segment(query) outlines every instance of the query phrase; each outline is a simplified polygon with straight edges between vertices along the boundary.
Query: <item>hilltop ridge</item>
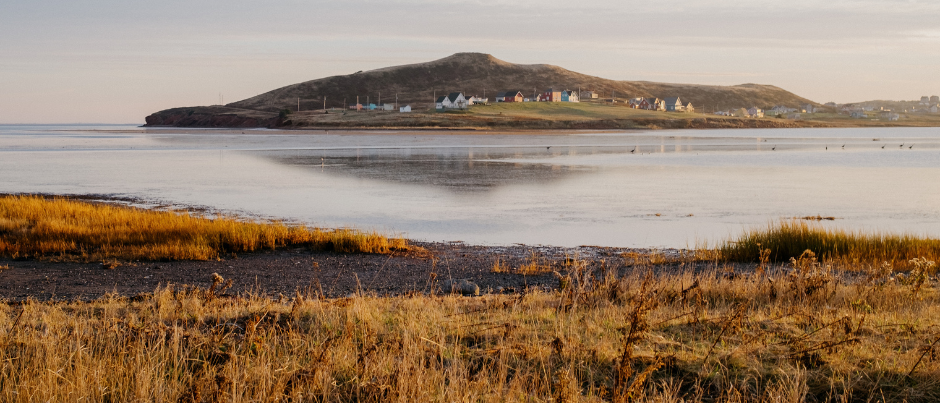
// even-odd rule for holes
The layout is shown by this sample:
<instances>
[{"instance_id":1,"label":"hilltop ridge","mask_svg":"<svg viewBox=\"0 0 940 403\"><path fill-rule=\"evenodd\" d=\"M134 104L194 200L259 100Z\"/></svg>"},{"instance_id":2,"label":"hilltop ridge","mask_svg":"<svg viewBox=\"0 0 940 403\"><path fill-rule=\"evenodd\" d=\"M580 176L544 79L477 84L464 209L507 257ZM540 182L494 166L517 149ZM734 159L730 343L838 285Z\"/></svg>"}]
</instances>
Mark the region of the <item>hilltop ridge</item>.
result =
<instances>
[{"instance_id":1,"label":"hilltop ridge","mask_svg":"<svg viewBox=\"0 0 940 403\"><path fill-rule=\"evenodd\" d=\"M677 96L696 105L708 105L711 109L757 106L765 109L779 104L796 108L803 104L814 102L772 85L746 84L732 86L662 83L643 81L617 81L584 74L547 64L514 64L484 53L458 53L444 58L428 62L389 67L311 80L286 86L243 100L225 105L233 108L274 111L286 108L295 109L299 97L302 109L322 109L324 96L327 106L341 107L345 98L348 104L354 103L357 95L363 103L367 95L374 103L381 92L383 101L394 100L397 93L400 103L433 103L433 96L455 91L492 98L498 90L521 90L526 95L549 88L576 90L592 90L609 99L612 93L618 99L637 97L664 97Z\"/></svg>"}]
</instances>

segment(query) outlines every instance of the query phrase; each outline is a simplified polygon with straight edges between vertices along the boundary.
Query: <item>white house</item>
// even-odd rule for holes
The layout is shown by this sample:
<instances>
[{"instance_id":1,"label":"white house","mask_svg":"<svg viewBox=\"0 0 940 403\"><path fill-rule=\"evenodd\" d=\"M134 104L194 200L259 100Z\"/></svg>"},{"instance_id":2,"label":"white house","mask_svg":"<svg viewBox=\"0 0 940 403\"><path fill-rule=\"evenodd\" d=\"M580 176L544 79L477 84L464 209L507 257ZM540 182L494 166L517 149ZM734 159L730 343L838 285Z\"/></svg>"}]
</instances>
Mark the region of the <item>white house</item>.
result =
<instances>
[{"instance_id":1,"label":"white house","mask_svg":"<svg viewBox=\"0 0 940 403\"><path fill-rule=\"evenodd\" d=\"M411 106L409 105L399 107L400 113L410 113L412 110Z\"/></svg>"},{"instance_id":2,"label":"white house","mask_svg":"<svg viewBox=\"0 0 940 403\"><path fill-rule=\"evenodd\" d=\"M764 117L764 111L761 109L756 107L752 107L747 110L748 115L750 115L750 117Z\"/></svg>"},{"instance_id":3,"label":"white house","mask_svg":"<svg viewBox=\"0 0 940 403\"><path fill-rule=\"evenodd\" d=\"M447 95L439 97L436 102L436 109L466 109L469 105L467 100L463 94L459 92L455 92Z\"/></svg>"},{"instance_id":4,"label":"white house","mask_svg":"<svg viewBox=\"0 0 940 403\"><path fill-rule=\"evenodd\" d=\"M395 106L394 104L383 104L382 109L385 111L393 111Z\"/></svg>"},{"instance_id":5,"label":"white house","mask_svg":"<svg viewBox=\"0 0 940 403\"><path fill-rule=\"evenodd\" d=\"M483 98L475 96L470 96L472 97L467 98L467 101L468 105L484 104L488 103L488 98Z\"/></svg>"}]
</instances>

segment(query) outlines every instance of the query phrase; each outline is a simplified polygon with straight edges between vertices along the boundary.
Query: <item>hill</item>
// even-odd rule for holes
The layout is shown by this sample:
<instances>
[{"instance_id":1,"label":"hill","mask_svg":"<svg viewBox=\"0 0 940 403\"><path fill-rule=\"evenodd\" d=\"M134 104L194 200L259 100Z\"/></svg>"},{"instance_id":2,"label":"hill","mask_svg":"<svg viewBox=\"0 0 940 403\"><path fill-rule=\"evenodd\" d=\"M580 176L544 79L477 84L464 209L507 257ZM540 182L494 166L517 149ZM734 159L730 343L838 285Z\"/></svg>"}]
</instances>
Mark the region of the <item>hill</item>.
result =
<instances>
[{"instance_id":1,"label":"hill","mask_svg":"<svg viewBox=\"0 0 940 403\"><path fill-rule=\"evenodd\" d=\"M618 99L637 97L666 97L679 96L685 101L690 101L699 108L704 107L710 110L757 106L763 108L784 105L796 108L805 103L817 104L778 87L769 85L749 84L730 86L661 83L641 81L616 81L574 72L557 66L542 64L527 65L510 63L482 53L459 53L445 58L425 63L397 66L345 75L323 78L286 86L243 100L226 105L233 108L265 111L296 110L299 97L301 110L322 109L325 97L327 107L342 107L344 98L347 104L353 104L358 96L361 102L376 102L381 94L383 103L394 102L396 94L400 103L417 103L432 104L435 96L457 91L472 95L493 97L497 91L520 90L527 96L547 88L594 91L610 100L612 95Z\"/></svg>"}]
</instances>

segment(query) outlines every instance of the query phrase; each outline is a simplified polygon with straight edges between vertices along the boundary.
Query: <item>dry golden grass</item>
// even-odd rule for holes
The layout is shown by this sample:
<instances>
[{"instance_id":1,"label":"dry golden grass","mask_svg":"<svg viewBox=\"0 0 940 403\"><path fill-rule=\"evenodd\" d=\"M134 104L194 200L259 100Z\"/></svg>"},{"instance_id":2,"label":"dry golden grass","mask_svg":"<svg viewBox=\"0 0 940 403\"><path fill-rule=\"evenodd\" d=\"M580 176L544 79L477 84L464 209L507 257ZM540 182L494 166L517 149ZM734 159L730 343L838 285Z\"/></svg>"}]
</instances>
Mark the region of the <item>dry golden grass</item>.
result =
<instances>
[{"instance_id":1,"label":"dry golden grass","mask_svg":"<svg viewBox=\"0 0 940 403\"><path fill-rule=\"evenodd\" d=\"M300 401L337 402L365 401L688 402L828 401L845 402L905 401L927 402L940 400L940 298L935 279L893 278L884 270L846 277L804 253L783 272L728 276L722 268L653 275L642 266L623 276L588 274L579 263L558 279L567 285L559 291L468 298L449 295L418 295L382 298L320 299L316 294L276 300L249 295L232 298L219 295L225 281L216 275L210 289L166 288L135 298L111 297L92 302L0 304L0 400L7 402L56 401L156 401L199 402Z\"/></svg>"},{"instance_id":2,"label":"dry golden grass","mask_svg":"<svg viewBox=\"0 0 940 403\"><path fill-rule=\"evenodd\" d=\"M886 263L898 269L910 269L910 259L923 257L933 260L940 258L940 239L933 239L919 236L882 233L866 233L827 228L819 224L798 220L787 220L773 223L765 227L753 229L736 239L726 242L718 248L722 257L732 261L758 261L762 252L766 254L770 261L785 261L800 256L805 250L811 250L822 258L843 263L855 267L862 265L879 266Z\"/></svg>"},{"instance_id":3,"label":"dry golden grass","mask_svg":"<svg viewBox=\"0 0 940 403\"><path fill-rule=\"evenodd\" d=\"M388 253L415 250L404 239L387 237L374 232L363 232L349 229L327 230L272 223L248 222L226 217L208 219L185 213L152 211L102 204L93 204L58 198L48 199L32 196L0 196L0 256L16 257L36 257L91 261L110 259L141 260L203 260L215 258L221 254L249 252L287 246L303 247L341 252Z\"/></svg>"}]
</instances>

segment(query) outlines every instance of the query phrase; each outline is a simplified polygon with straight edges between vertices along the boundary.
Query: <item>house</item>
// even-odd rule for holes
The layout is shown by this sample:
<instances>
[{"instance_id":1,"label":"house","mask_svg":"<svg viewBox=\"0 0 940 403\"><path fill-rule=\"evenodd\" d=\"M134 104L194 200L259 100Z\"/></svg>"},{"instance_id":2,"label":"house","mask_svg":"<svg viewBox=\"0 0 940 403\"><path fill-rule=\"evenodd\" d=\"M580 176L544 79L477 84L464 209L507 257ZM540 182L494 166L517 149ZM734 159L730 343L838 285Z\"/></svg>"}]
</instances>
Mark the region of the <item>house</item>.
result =
<instances>
[{"instance_id":1,"label":"house","mask_svg":"<svg viewBox=\"0 0 940 403\"><path fill-rule=\"evenodd\" d=\"M487 104L488 100L488 98L483 98L476 96L472 96L468 98L467 99L468 105L485 104Z\"/></svg>"},{"instance_id":2,"label":"house","mask_svg":"<svg viewBox=\"0 0 940 403\"><path fill-rule=\"evenodd\" d=\"M406 105L399 108L400 113L409 113L413 110L412 109L410 105Z\"/></svg>"},{"instance_id":3,"label":"house","mask_svg":"<svg viewBox=\"0 0 940 403\"><path fill-rule=\"evenodd\" d=\"M521 91L506 91L497 93L496 102L523 102L525 97L523 95Z\"/></svg>"},{"instance_id":4,"label":"house","mask_svg":"<svg viewBox=\"0 0 940 403\"><path fill-rule=\"evenodd\" d=\"M796 111L796 109L787 107L782 105L778 106L776 106L769 110L770 113L774 115L778 115L791 113Z\"/></svg>"},{"instance_id":5,"label":"house","mask_svg":"<svg viewBox=\"0 0 940 403\"><path fill-rule=\"evenodd\" d=\"M930 113L937 114L935 113L940 113L940 105L936 105L936 104L929 108Z\"/></svg>"},{"instance_id":6,"label":"house","mask_svg":"<svg viewBox=\"0 0 940 403\"><path fill-rule=\"evenodd\" d=\"M598 98L598 94L596 92L592 91L581 91L580 96L579 98L584 99L596 99Z\"/></svg>"},{"instance_id":7,"label":"house","mask_svg":"<svg viewBox=\"0 0 940 403\"><path fill-rule=\"evenodd\" d=\"M922 96L920 102L921 105L928 105L930 102L930 97L926 96Z\"/></svg>"},{"instance_id":8,"label":"house","mask_svg":"<svg viewBox=\"0 0 940 403\"><path fill-rule=\"evenodd\" d=\"M867 118L867 116L864 110L858 110L851 112L850 116L853 118L859 118L859 119L863 118Z\"/></svg>"},{"instance_id":9,"label":"house","mask_svg":"<svg viewBox=\"0 0 940 403\"><path fill-rule=\"evenodd\" d=\"M377 105L373 103L370 103L368 106L368 110L375 110L377 107Z\"/></svg>"},{"instance_id":10,"label":"house","mask_svg":"<svg viewBox=\"0 0 940 403\"><path fill-rule=\"evenodd\" d=\"M751 117L764 117L764 111L761 109L756 107L752 107L747 110L748 115Z\"/></svg>"},{"instance_id":11,"label":"house","mask_svg":"<svg viewBox=\"0 0 940 403\"><path fill-rule=\"evenodd\" d=\"M561 97L561 101L564 102L579 102L579 95L573 91L565 90L566 91L562 91Z\"/></svg>"},{"instance_id":12,"label":"house","mask_svg":"<svg viewBox=\"0 0 940 403\"><path fill-rule=\"evenodd\" d=\"M664 110L668 112L680 112L684 110L684 105L679 97L668 97L663 100Z\"/></svg>"},{"instance_id":13,"label":"house","mask_svg":"<svg viewBox=\"0 0 940 403\"><path fill-rule=\"evenodd\" d=\"M934 95L930 97L929 103L932 104L940 104L940 96Z\"/></svg>"},{"instance_id":14,"label":"house","mask_svg":"<svg viewBox=\"0 0 940 403\"><path fill-rule=\"evenodd\" d=\"M889 121L898 121L900 117L901 116L897 113L887 112L881 114L881 118L882 118Z\"/></svg>"},{"instance_id":15,"label":"house","mask_svg":"<svg viewBox=\"0 0 940 403\"><path fill-rule=\"evenodd\" d=\"M665 109L665 105L663 101L658 98L653 97L651 98L643 98L639 105L638 109L651 110L660 111Z\"/></svg>"},{"instance_id":16,"label":"house","mask_svg":"<svg viewBox=\"0 0 940 403\"><path fill-rule=\"evenodd\" d=\"M810 113L814 113L816 112L816 108L811 104L806 103L808 104L803 104L801 105L801 109L803 112Z\"/></svg>"},{"instance_id":17,"label":"house","mask_svg":"<svg viewBox=\"0 0 940 403\"><path fill-rule=\"evenodd\" d=\"M732 114L731 112L727 111L718 111L713 113L716 115L723 116L731 116Z\"/></svg>"},{"instance_id":18,"label":"house","mask_svg":"<svg viewBox=\"0 0 940 403\"><path fill-rule=\"evenodd\" d=\"M395 105L393 104L383 104L382 106L382 110L387 111L393 111L395 107Z\"/></svg>"},{"instance_id":19,"label":"house","mask_svg":"<svg viewBox=\"0 0 940 403\"><path fill-rule=\"evenodd\" d=\"M629 107L634 109L638 109L640 104L644 98L639 97L637 98L632 98L628 100L627 101Z\"/></svg>"},{"instance_id":20,"label":"house","mask_svg":"<svg viewBox=\"0 0 940 403\"><path fill-rule=\"evenodd\" d=\"M360 111L363 109L363 105L358 103L357 104L353 104L349 105L349 109L352 110Z\"/></svg>"},{"instance_id":21,"label":"house","mask_svg":"<svg viewBox=\"0 0 940 403\"><path fill-rule=\"evenodd\" d=\"M748 110L743 108L739 108L739 109L731 111L731 116L738 117L750 117Z\"/></svg>"},{"instance_id":22,"label":"house","mask_svg":"<svg viewBox=\"0 0 940 403\"><path fill-rule=\"evenodd\" d=\"M695 111L695 109L692 103L690 102L685 105L685 112L690 113L694 113Z\"/></svg>"},{"instance_id":23,"label":"house","mask_svg":"<svg viewBox=\"0 0 940 403\"><path fill-rule=\"evenodd\" d=\"M436 102L436 109L466 109L468 105L468 102L462 93L458 92L454 92L447 95L439 97Z\"/></svg>"},{"instance_id":24,"label":"house","mask_svg":"<svg viewBox=\"0 0 940 403\"><path fill-rule=\"evenodd\" d=\"M550 88L544 92L538 95L538 102L562 102L562 91L557 91Z\"/></svg>"}]
</instances>

